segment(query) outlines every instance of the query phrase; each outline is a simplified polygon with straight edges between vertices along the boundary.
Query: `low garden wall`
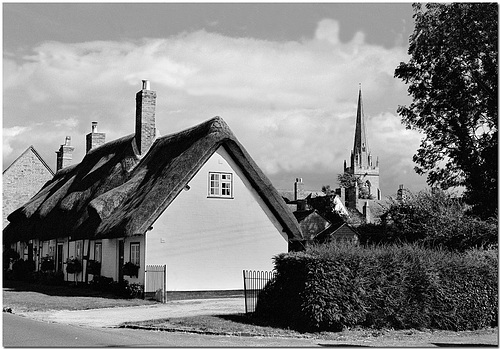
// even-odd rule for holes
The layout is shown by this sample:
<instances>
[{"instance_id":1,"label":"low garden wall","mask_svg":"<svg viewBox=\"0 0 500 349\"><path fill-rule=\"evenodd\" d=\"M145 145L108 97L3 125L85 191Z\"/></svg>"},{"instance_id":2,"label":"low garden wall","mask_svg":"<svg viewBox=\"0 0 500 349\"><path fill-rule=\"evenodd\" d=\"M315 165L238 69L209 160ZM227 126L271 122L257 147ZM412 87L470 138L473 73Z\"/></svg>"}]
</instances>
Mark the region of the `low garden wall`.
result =
<instances>
[{"instance_id":1,"label":"low garden wall","mask_svg":"<svg viewBox=\"0 0 500 349\"><path fill-rule=\"evenodd\" d=\"M266 286L260 295L255 314L260 317L267 318L278 325L304 331L340 331L345 328L360 327L403 329L416 328L459 330L473 330L496 325L498 317L498 250L475 250L459 253L428 249L414 245L361 247L348 245L332 245L312 246L305 251L282 254L275 257L276 278Z\"/></svg>"}]
</instances>

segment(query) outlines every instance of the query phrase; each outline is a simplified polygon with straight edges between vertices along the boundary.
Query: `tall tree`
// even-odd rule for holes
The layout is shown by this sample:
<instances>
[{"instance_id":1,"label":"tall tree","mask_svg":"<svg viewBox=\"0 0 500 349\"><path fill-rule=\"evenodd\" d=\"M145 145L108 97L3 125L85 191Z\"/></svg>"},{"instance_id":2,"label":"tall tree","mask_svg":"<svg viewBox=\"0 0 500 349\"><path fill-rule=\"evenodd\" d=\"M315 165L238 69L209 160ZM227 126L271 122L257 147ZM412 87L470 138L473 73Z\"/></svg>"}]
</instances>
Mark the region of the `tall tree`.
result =
<instances>
[{"instance_id":1,"label":"tall tree","mask_svg":"<svg viewBox=\"0 0 500 349\"><path fill-rule=\"evenodd\" d=\"M498 5L494 3L429 3L424 6L413 4L415 28L410 38L408 52L411 57L408 62L401 62L395 71L395 76L409 85L408 90L414 101L408 106L398 106L398 112L402 118L402 123L409 129L417 129L425 135L413 160L416 164L415 171L420 174L427 174L427 182L431 185L438 185L442 188L465 186L465 198L473 207L474 212L484 217L495 215L498 197L498 127Z\"/></svg>"}]
</instances>

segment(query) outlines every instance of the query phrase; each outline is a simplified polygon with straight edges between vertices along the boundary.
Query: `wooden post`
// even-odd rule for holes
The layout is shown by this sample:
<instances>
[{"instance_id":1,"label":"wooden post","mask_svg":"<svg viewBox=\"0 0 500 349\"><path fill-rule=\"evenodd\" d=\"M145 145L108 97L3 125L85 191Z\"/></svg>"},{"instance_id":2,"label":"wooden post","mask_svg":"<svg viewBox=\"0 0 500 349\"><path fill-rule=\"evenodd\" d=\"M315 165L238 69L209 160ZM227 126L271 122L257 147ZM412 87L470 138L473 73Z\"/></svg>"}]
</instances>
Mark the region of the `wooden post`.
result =
<instances>
[{"instance_id":1,"label":"wooden post","mask_svg":"<svg viewBox=\"0 0 500 349\"><path fill-rule=\"evenodd\" d=\"M168 302L167 301L167 289L166 291L167 283L166 279L167 275L167 265L164 265L164 286L163 284L164 291L164 295L163 300L164 298L164 303Z\"/></svg>"}]
</instances>

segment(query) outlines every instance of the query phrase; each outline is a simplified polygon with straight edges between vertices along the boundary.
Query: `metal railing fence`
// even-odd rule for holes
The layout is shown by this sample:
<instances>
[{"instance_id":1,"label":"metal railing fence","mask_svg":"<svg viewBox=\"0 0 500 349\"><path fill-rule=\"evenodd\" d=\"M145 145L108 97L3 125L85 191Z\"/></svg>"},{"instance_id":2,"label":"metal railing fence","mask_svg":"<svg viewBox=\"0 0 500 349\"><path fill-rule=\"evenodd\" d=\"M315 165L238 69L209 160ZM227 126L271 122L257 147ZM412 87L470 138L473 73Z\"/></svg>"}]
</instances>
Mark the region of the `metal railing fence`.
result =
<instances>
[{"instance_id":1,"label":"metal railing fence","mask_svg":"<svg viewBox=\"0 0 500 349\"><path fill-rule=\"evenodd\" d=\"M255 311L259 296L260 293L268 282L272 280L275 276L275 271L263 271L243 270L244 291L245 299L245 311L247 314Z\"/></svg>"}]
</instances>

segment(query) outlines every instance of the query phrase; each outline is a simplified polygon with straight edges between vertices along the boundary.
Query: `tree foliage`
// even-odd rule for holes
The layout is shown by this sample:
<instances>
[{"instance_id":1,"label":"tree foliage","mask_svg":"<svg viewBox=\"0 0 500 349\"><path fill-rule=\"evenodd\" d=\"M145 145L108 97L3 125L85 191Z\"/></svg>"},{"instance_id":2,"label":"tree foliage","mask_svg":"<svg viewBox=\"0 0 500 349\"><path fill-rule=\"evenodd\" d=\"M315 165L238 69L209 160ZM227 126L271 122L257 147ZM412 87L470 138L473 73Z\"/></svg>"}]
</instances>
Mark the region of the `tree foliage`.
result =
<instances>
[{"instance_id":1,"label":"tree foliage","mask_svg":"<svg viewBox=\"0 0 500 349\"><path fill-rule=\"evenodd\" d=\"M416 164L415 170L419 174L427 174L427 182L431 185L440 185L443 189L464 185L466 201L473 205L474 212L486 218L493 215L497 209L498 143L498 5L494 3L429 3L424 6L420 4L413 4L415 28L410 38L408 52L411 57L408 62L401 62L394 75L408 85L408 92L414 101L408 106L399 106L398 111L406 128L419 130L425 135L413 159Z\"/></svg>"},{"instance_id":2,"label":"tree foliage","mask_svg":"<svg viewBox=\"0 0 500 349\"><path fill-rule=\"evenodd\" d=\"M379 226L368 226L358 228L364 242L378 243L383 242L395 243L404 242L417 242L429 247L435 247L458 251L466 250L471 248L498 247L498 218L492 218L481 220L466 214L468 206L455 196L445 191L438 190L432 191L424 190L415 194L408 192L407 196L401 200L392 199L390 203L384 208L383 224Z\"/></svg>"},{"instance_id":3,"label":"tree foliage","mask_svg":"<svg viewBox=\"0 0 500 349\"><path fill-rule=\"evenodd\" d=\"M351 189L357 186L358 190L358 198L363 199L374 199L374 196L370 193L368 189L365 185L360 177L348 172L343 173L338 175L337 179L340 186L347 189Z\"/></svg>"}]
</instances>

